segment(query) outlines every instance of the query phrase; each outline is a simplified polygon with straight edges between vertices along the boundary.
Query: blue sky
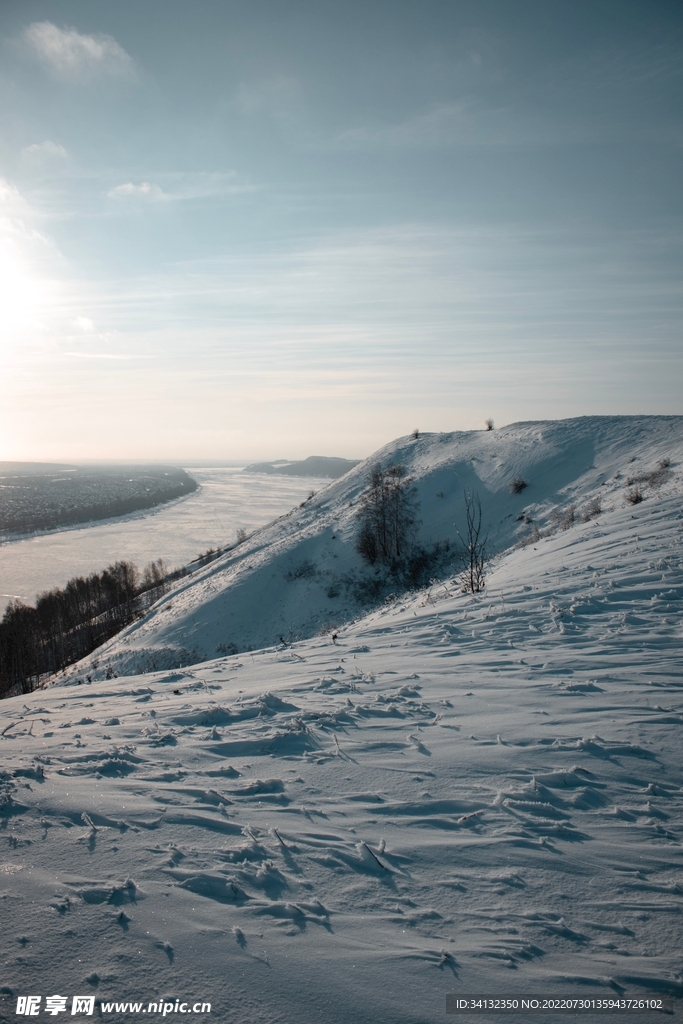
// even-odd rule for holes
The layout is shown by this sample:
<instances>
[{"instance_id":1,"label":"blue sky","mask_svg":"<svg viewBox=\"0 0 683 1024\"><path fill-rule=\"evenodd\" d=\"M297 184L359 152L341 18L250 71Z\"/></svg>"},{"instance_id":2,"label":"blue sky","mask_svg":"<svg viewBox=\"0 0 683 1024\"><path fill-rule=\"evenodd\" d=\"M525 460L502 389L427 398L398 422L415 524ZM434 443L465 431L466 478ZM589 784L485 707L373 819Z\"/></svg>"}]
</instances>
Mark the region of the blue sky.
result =
<instances>
[{"instance_id":1,"label":"blue sky","mask_svg":"<svg viewBox=\"0 0 683 1024\"><path fill-rule=\"evenodd\" d=\"M409 430L479 429L488 415L498 422L600 413L683 413L682 295L683 11L679 2L510 2L334 3L120 0L6 0L0 8L0 458L269 458L329 454L361 456Z\"/></svg>"}]
</instances>

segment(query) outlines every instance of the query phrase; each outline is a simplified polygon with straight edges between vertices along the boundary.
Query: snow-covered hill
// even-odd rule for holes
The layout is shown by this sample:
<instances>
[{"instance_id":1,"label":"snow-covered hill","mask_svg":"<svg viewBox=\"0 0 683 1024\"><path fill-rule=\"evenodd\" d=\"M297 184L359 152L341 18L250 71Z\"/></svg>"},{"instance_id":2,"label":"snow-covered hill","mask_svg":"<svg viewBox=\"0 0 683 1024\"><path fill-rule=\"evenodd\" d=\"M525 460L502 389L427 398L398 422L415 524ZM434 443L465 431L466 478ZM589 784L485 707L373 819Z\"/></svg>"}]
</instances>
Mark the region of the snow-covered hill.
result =
<instances>
[{"instance_id":1,"label":"snow-covered hill","mask_svg":"<svg viewBox=\"0 0 683 1024\"><path fill-rule=\"evenodd\" d=\"M553 513L564 513L573 506L579 520L596 497L604 508L623 508L627 479L652 474L663 460L670 459L674 467L642 490L649 502L680 488L678 464L683 463L683 417L587 417L573 420L516 424L494 431L426 435L402 438L388 445L294 511L254 534L246 543L176 587L149 614L68 674L97 678L199 663L226 651L247 651L336 629L368 610L358 598L358 579L373 576L356 551L358 497L368 485L373 465L403 464L416 483L420 505L420 541L425 544L454 538L464 525L464 489L479 492L485 521L490 527L490 546L498 553L548 527ZM512 493L510 485L516 478L528 484L520 493Z\"/></svg>"},{"instance_id":2,"label":"snow-covered hill","mask_svg":"<svg viewBox=\"0 0 683 1024\"><path fill-rule=\"evenodd\" d=\"M0 826L0 1017L14 1020L18 996L49 996L93 996L102 1019L132 1019L142 1012L173 1017L183 1004L212 1003L191 1016L198 1021L426 1024L444 1018L448 993L683 999L683 674L683 523L679 420L644 420L518 426L497 434L402 441L381 456L403 458L420 480L424 513L432 489L452 495L474 480L498 510L499 537L513 541L520 507L529 507L538 522L555 503L584 502L600 488L605 511L498 557L482 595L464 595L452 579L384 605L338 632L178 669L88 683L81 672L40 692L3 702ZM273 587L316 586L315 579L280 580L286 566L339 545L350 560L353 511L345 509L363 485L363 472L331 487L319 501L330 522L316 535L309 506L264 533L241 563L230 563L170 599L186 623L229 607L227 594L279 568ZM668 457L672 474L634 507L623 501L624 477L644 475ZM526 475L530 486L516 507L505 485L512 474ZM651 1022L653 1013L637 1010L625 1019ZM557 1015L538 1012L532 1019L549 1024ZM114 1007L140 1000L138 1013Z\"/></svg>"}]
</instances>

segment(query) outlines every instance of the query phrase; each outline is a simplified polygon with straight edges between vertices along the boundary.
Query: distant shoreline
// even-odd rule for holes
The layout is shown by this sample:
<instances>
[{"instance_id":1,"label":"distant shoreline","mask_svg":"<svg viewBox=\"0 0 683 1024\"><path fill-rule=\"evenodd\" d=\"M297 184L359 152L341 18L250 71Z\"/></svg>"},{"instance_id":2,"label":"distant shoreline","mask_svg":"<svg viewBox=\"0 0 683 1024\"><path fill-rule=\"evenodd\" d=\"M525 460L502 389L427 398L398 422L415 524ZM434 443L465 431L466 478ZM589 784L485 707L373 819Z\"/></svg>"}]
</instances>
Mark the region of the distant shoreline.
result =
<instances>
[{"instance_id":1,"label":"distant shoreline","mask_svg":"<svg viewBox=\"0 0 683 1024\"><path fill-rule=\"evenodd\" d=\"M179 467L146 467L140 470L130 466L69 468L60 466L35 468L27 464L4 464L4 472L0 473L0 538L5 542L111 519L117 519L142 511L153 509L195 492L198 486L197 481L185 470Z\"/></svg>"},{"instance_id":2,"label":"distant shoreline","mask_svg":"<svg viewBox=\"0 0 683 1024\"><path fill-rule=\"evenodd\" d=\"M0 534L0 548L24 541L46 536L53 536L57 534L89 529L97 526L121 523L146 518L198 495L204 489L200 483L194 490L186 494L174 497L159 502L152 506L145 507L120 514L120 515L97 517L75 523L66 524L50 528L38 529L21 533L6 533Z\"/></svg>"},{"instance_id":3,"label":"distant shoreline","mask_svg":"<svg viewBox=\"0 0 683 1024\"><path fill-rule=\"evenodd\" d=\"M242 472L270 475L280 475L302 477L314 477L330 479L337 479L344 475L356 466L362 460L352 460L336 457L312 456L304 460L289 461L285 460L277 460L270 462L261 462L247 465Z\"/></svg>"}]
</instances>

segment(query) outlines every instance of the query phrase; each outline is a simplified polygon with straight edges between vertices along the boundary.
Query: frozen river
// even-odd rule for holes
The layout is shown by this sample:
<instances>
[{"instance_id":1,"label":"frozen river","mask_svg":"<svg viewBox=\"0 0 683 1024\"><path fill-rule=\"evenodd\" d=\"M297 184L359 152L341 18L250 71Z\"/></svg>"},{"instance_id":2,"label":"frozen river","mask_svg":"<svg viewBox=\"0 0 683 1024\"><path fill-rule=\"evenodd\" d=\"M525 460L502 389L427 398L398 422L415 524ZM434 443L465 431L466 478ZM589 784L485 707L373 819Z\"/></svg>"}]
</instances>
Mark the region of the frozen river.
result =
<instances>
[{"instance_id":1,"label":"frozen river","mask_svg":"<svg viewBox=\"0 0 683 1024\"><path fill-rule=\"evenodd\" d=\"M199 490L186 498L152 510L0 545L0 615L12 596L32 604L37 594L65 584L70 578L99 571L119 559L131 560L141 568L161 556L171 569L186 564L209 548L223 547L235 541L237 529L244 528L248 533L285 513L305 499L312 490L318 491L328 484L330 480L247 473L238 468L186 468L200 486Z\"/></svg>"}]
</instances>

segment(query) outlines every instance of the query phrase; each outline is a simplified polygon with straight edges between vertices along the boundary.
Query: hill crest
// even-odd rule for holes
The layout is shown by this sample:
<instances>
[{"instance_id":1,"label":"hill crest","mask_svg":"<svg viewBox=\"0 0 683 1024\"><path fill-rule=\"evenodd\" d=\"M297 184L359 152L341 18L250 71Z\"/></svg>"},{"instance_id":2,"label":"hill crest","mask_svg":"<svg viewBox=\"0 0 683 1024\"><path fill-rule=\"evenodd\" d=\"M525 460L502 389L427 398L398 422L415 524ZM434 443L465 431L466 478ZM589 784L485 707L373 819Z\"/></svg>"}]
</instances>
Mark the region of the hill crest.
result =
<instances>
[{"instance_id":1,"label":"hill crest","mask_svg":"<svg viewBox=\"0 0 683 1024\"><path fill-rule=\"evenodd\" d=\"M670 478L647 491L649 498L680 490L683 455L683 417L583 417L571 420L515 423L497 430L407 436L392 441L303 504L251 535L247 540L175 587L144 617L70 671L70 675L86 671L96 679L106 672L121 675L187 666L230 653L254 650L335 630L370 610L355 584L373 576L356 549L358 499L367 486L373 466L403 464L415 485L419 502L419 543L454 540L463 520L463 491L479 492L492 548L499 559L510 549L551 527L554 514L573 507L579 519L583 507L598 498L605 509L624 508L627 480L649 475L661 460L671 460ZM510 484L521 479L527 485L516 494Z\"/></svg>"}]
</instances>

